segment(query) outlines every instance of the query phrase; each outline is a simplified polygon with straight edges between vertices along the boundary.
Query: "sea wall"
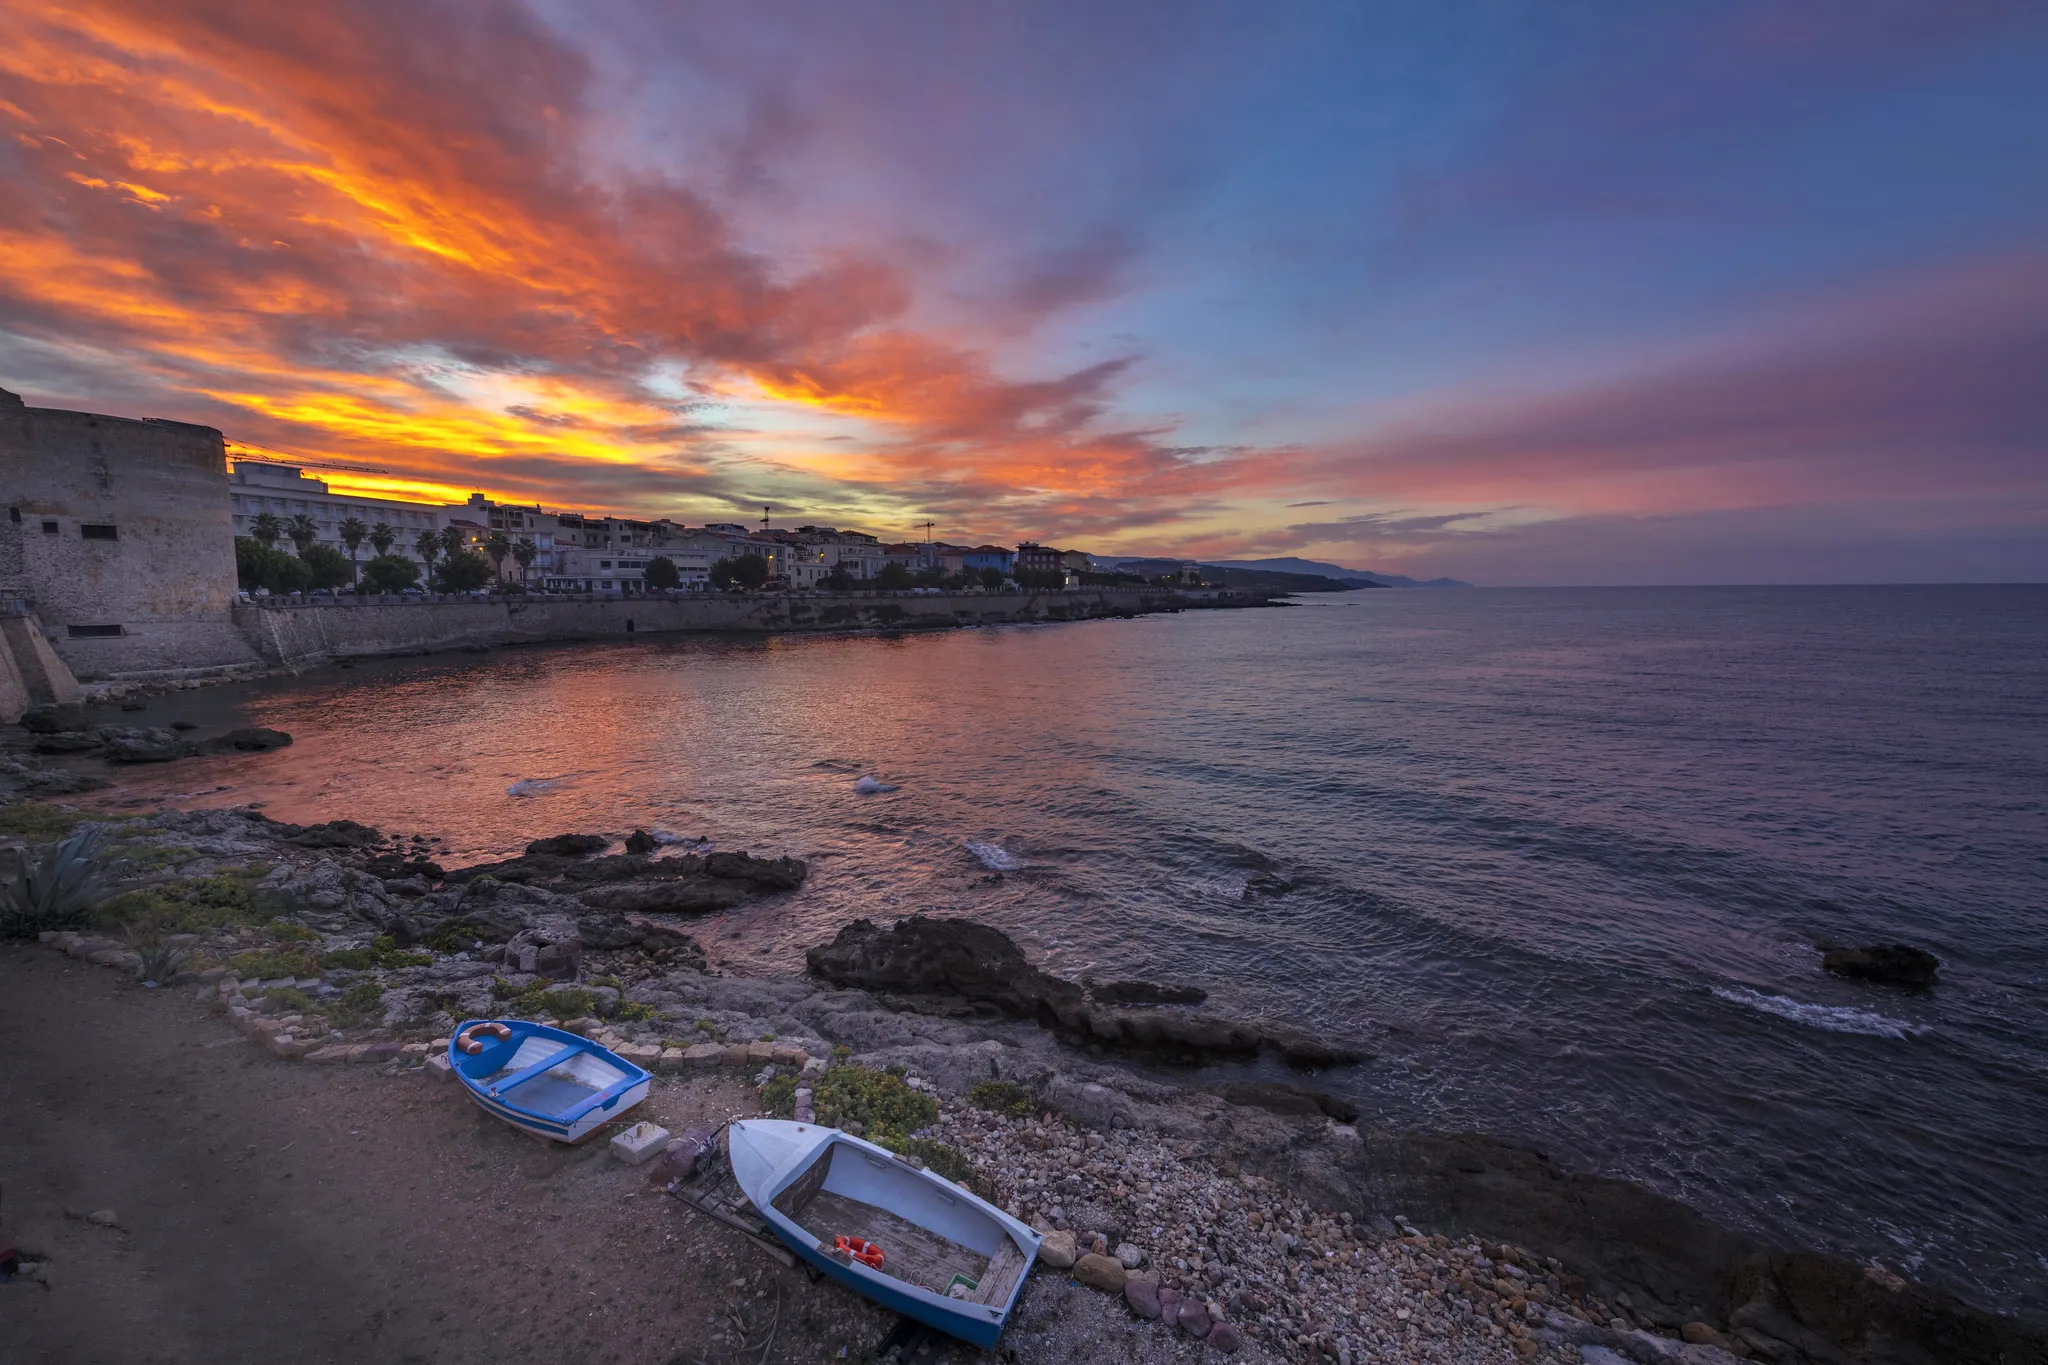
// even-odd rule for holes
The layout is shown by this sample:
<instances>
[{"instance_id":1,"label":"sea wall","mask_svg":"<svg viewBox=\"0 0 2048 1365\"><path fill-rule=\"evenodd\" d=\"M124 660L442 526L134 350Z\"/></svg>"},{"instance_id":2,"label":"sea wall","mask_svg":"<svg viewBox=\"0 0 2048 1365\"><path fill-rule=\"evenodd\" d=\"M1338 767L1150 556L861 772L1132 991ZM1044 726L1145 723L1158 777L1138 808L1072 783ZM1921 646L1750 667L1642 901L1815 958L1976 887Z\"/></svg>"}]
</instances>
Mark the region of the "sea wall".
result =
<instances>
[{"instance_id":1,"label":"sea wall","mask_svg":"<svg viewBox=\"0 0 2048 1365\"><path fill-rule=\"evenodd\" d=\"M944 628L967 625L1095 619L1188 609L1261 606L1269 601L1267 594L1217 589L1178 590L1101 590L1077 592L916 595L905 593L837 594L828 597L770 593L610 599L502 598L483 601L384 601L242 606L233 611L235 627L261 657L274 666L301 667L339 659L464 647L619 637L629 634L704 632L730 633Z\"/></svg>"}]
</instances>

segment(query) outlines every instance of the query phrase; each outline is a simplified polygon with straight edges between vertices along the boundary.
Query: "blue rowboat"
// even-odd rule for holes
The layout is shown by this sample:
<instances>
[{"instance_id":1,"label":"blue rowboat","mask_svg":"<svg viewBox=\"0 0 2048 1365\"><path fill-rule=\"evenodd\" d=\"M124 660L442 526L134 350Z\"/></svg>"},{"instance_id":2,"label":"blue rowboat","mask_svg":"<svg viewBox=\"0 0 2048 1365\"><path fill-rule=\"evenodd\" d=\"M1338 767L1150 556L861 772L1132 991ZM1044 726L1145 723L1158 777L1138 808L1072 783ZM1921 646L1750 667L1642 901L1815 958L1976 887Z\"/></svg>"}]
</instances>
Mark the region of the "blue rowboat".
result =
<instances>
[{"instance_id":1,"label":"blue rowboat","mask_svg":"<svg viewBox=\"0 0 2048 1365\"><path fill-rule=\"evenodd\" d=\"M779 1120L743 1120L728 1125L729 1158L736 1182L779 1239L808 1264L888 1308L982 1348L993 1346L1014 1305L1042 1239L1033 1229L964 1189L881 1148L836 1129ZM880 1264L870 1265L855 1257L864 1242L881 1250Z\"/></svg>"},{"instance_id":2,"label":"blue rowboat","mask_svg":"<svg viewBox=\"0 0 2048 1365\"><path fill-rule=\"evenodd\" d=\"M467 1021L450 1039L448 1057L458 1080L479 1107L517 1128L552 1140L573 1143L645 1099L652 1076L592 1041L564 1031L521 1020ZM462 1049L465 1036L473 1036L484 1045L474 1055Z\"/></svg>"}]
</instances>

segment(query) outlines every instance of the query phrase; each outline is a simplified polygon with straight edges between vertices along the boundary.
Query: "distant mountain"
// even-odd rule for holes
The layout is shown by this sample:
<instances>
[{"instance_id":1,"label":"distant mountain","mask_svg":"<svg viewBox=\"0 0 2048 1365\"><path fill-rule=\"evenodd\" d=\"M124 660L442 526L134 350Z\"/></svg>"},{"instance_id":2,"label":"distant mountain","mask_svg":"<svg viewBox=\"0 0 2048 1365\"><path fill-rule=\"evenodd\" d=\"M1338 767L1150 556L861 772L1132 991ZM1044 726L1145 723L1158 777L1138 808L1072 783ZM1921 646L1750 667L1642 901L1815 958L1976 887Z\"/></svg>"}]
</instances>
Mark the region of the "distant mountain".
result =
<instances>
[{"instance_id":1,"label":"distant mountain","mask_svg":"<svg viewBox=\"0 0 2048 1365\"><path fill-rule=\"evenodd\" d=\"M1212 585L1278 593L1339 592L1384 585L1351 579L1341 580L1318 574L1293 573L1204 562L1199 564L1205 580ZM1174 559L1131 559L1117 562L1116 569L1150 578L1178 572L1182 561Z\"/></svg>"},{"instance_id":2,"label":"distant mountain","mask_svg":"<svg viewBox=\"0 0 2048 1365\"><path fill-rule=\"evenodd\" d=\"M1222 567L1320 576L1343 582L1360 582L1375 586L1431 588L1456 588L1471 587L1469 583L1449 578L1439 578L1423 581L1400 575L1352 569L1332 563L1308 560L1296 557L1243 561L1216 561Z\"/></svg>"}]
</instances>

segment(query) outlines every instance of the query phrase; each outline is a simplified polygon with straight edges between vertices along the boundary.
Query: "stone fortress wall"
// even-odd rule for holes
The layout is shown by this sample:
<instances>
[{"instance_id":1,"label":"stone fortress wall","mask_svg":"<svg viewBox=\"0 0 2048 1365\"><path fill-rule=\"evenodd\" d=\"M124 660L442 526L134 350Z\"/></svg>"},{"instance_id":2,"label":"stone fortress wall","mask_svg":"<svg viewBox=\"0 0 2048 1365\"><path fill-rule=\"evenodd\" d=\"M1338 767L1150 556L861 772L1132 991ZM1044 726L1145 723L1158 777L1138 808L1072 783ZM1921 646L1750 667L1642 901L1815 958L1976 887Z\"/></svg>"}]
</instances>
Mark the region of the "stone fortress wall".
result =
<instances>
[{"instance_id":1,"label":"stone fortress wall","mask_svg":"<svg viewBox=\"0 0 2048 1365\"><path fill-rule=\"evenodd\" d=\"M216 429L160 419L134 419L26 406L18 396L0 389L0 580L0 594L11 619L36 624L61 663L78 679L108 679L187 676L253 667L260 661L232 620L236 580L223 436ZM20 629L7 631L16 672L30 674Z\"/></svg>"}]
</instances>

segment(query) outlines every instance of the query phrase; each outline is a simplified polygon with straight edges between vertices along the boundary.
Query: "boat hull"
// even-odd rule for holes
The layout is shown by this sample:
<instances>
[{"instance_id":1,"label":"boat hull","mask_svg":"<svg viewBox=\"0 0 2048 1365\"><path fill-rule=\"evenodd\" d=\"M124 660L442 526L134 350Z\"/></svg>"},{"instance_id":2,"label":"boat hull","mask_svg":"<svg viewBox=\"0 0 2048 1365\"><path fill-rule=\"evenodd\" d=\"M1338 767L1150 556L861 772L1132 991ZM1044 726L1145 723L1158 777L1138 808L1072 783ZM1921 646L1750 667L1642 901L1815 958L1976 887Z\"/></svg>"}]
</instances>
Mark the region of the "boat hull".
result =
<instances>
[{"instance_id":1,"label":"boat hull","mask_svg":"<svg viewBox=\"0 0 2048 1365\"><path fill-rule=\"evenodd\" d=\"M474 1104L511 1127L553 1141L573 1144L624 1114L646 1098L652 1075L579 1035L520 1020L497 1021L469 1021L457 1030L447 1049L456 1078ZM571 1080L551 1086L558 1107L542 1108L510 1102L512 1097L521 1095L521 1076L542 1077L551 1070ZM475 1023L501 1023L512 1035L503 1042L492 1040L480 1054L463 1053L456 1041ZM505 1064L526 1049L535 1050L545 1063L505 1079L503 1095L499 1084ZM575 1086L576 1074L591 1075L594 1067L598 1078ZM561 1095L570 1099L567 1108L559 1108Z\"/></svg>"},{"instance_id":2,"label":"boat hull","mask_svg":"<svg viewBox=\"0 0 2048 1365\"><path fill-rule=\"evenodd\" d=\"M854 1262L847 1263L819 1250L817 1237L775 1206L774 1199L816 1161L824 1145L837 1144L900 1166L900 1159L885 1149L833 1129L773 1120L744 1120L727 1129L734 1173L757 1213L789 1250L825 1275L885 1307L981 1348L993 1347L1006 1324L1037 1253L1040 1236L1031 1228L951 1182L920 1172L920 1178L943 1191L946 1202L964 1201L977 1208L1022 1257L1022 1269L1000 1306L946 1297Z\"/></svg>"}]
</instances>

